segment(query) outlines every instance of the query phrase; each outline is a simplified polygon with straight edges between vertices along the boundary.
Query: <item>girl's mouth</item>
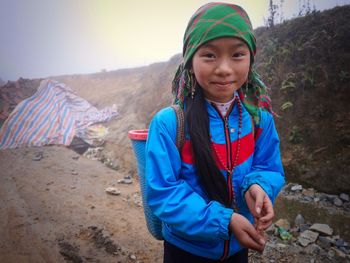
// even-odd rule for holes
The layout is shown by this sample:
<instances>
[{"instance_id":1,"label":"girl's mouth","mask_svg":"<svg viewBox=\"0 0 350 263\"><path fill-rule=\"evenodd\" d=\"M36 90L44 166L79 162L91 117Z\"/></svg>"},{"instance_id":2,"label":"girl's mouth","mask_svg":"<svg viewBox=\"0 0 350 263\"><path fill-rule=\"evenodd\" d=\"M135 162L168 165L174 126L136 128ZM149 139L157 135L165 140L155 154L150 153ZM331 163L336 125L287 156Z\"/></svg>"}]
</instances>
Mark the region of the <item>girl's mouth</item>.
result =
<instances>
[{"instance_id":1,"label":"girl's mouth","mask_svg":"<svg viewBox=\"0 0 350 263\"><path fill-rule=\"evenodd\" d=\"M233 81L227 81L223 82L213 82L211 83L220 88L226 88L230 86L235 82Z\"/></svg>"}]
</instances>

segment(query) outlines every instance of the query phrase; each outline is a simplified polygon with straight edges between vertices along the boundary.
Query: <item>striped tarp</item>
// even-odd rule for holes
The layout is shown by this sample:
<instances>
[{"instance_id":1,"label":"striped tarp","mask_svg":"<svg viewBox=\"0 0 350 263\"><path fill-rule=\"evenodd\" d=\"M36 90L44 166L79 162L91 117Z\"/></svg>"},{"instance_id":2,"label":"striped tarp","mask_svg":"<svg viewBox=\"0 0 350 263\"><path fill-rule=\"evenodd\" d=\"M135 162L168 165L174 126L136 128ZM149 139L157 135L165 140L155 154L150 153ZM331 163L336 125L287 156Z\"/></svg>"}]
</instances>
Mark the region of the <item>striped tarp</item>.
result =
<instances>
[{"instance_id":1,"label":"striped tarp","mask_svg":"<svg viewBox=\"0 0 350 263\"><path fill-rule=\"evenodd\" d=\"M9 116L1 128L0 133L0 149L23 147L24 146L39 146L51 144L71 145L74 135L93 123L105 121L116 115L116 111L107 110L99 111L85 100L79 97L66 85L52 80L43 80L40 85L37 91L33 96L20 102ZM92 120L91 116L96 116Z\"/></svg>"}]
</instances>

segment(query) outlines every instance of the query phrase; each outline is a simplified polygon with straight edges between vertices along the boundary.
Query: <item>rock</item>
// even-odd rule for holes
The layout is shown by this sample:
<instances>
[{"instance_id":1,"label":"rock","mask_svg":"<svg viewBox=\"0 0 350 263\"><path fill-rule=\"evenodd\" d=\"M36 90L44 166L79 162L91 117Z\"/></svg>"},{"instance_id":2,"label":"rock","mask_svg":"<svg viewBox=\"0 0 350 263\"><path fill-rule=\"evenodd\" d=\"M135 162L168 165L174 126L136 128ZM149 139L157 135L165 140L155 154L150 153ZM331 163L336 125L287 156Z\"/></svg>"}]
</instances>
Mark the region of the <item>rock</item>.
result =
<instances>
[{"instance_id":1,"label":"rock","mask_svg":"<svg viewBox=\"0 0 350 263\"><path fill-rule=\"evenodd\" d=\"M334 249L335 255L336 255L341 258L346 258L346 254L342 251L336 248L332 248L333 251Z\"/></svg>"},{"instance_id":2,"label":"rock","mask_svg":"<svg viewBox=\"0 0 350 263\"><path fill-rule=\"evenodd\" d=\"M142 199L139 193L134 193L133 196L133 200L134 204L140 207L142 207Z\"/></svg>"},{"instance_id":3,"label":"rock","mask_svg":"<svg viewBox=\"0 0 350 263\"><path fill-rule=\"evenodd\" d=\"M302 224L299 228L300 232L303 232L309 229L310 226L306 224Z\"/></svg>"},{"instance_id":4,"label":"rock","mask_svg":"<svg viewBox=\"0 0 350 263\"><path fill-rule=\"evenodd\" d=\"M313 255L317 254L315 255L319 255L321 250L320 246L319 246L316 244L313 243L309 245L305 248L305 252L308 254Z\"/></svg>"},{"instance_id":5,"label":"rock","mask_svg":"<svg viewBox=\"0 0 350 263\"><path fill-rule=\"evenodd\" d=\"M293 185L291 188L291 191L296 192L296 191L300 191L304 188L301 187L303 186L298 184L297 185Z\"/></svg>"},{"instance_id":6,"label":"rock","mask_svg":"<svg viewBox=\"0 0 350 263\"><path fill-rule=\"evenodd\" d=\"M286 219L279 219L279 220L275 222L275 226L279 227L283 227L286 231L289 231L291 227L289 221Z\"/></svg>"},{"instance_id":7,"label":"rock","mask_svg":"<svg viewBox=\"0 0 350 263\"><path fill-rule=\"evenodd\" d=\"M117 181L118 183L125 184L132 184L133 183L132 179L128 176L124 177L124 178Z\"/></svg>"},{"instance_id":8,"label":"rock","mask_svg":"<svg viewBox=\"0 0 350 263\"><path fill-rule=\"evenodd\" d=\"M331 202L333 202L334 199L339 197L337 195L329 194L324 194L326 195L326 199L330 201Z\"/></svg>"},{"instance_id":9,"label":"rock","mask_svg":"<svg viewBox=\"0 0 350 263\"><path fill-rule=\"evenodd\" d=\"M319 235L318 233L308 230L306 230L299 235L298 240L299 244L300 244L304 247L305 247L311 243L314 243L317 239Z\"/></svg>"},{"instance_id":10,"label":"rock","mask_svg":"<svg viewBox=\"0 0 350 263\"><path fill-rule=\"evenodd\" d=\"M305 220L301 214L298 214L295 219L294 222L295 226L301 227L300 226L304 224L305 224Z\"/></svg>"},{"instance_id":11,"label":"rock","mask_svg":"<svg viewBox=\"0 0 350 263\"><path fill-rule=\"evenodd\" d=\"M349 195L345 194L346 193L341 193L340 196L339 196L342 201L349 202L350 200Z\"/></svg>"},{"instance_id":12,"label":"rock","mask_svg":"<svg viewBox=\"0 0 350 263\"><path fill-rule=\"evenodd\" d=\"M287 247L287 245L281 243L277 243L276 246L278 248L283 249Z\"/></svg>"},{"instance_id":13,"label":"rock","mask_svg":"<svg viewBox=\"0 0 350 263\"><path fill-rule=\"evenodd\" d=\"M335 206L340 207L343 205L343 201L339 198L335 197L337 198L334 198L333 203Z\"/></svg>"},{"instance_id":14,"label":"rock","mask_svg":"<svg viewBox=\"0 0 350 263\"><path fill-rule=\"evenodd\" d=\"M339 249L347 255L350 255L350 250L345 248L346 247L340 247Z\"/></svg>"},{"instance_id":15,"label":"rock","mask_svg":"<svg viewBox=\"0 0 350 263\"><path fill-rule=\"evenodd\" d=\"M315 202L319 202L320 200L320 198L316 197L312 200Z\"/></svg>"},{"instance_id":16,"label":"rock","mask_svg":"<svg viewBox=\"0 0 350 263\"><path fill-rule=\"evenodd\" d=\"M307 202L312 202L313 200L313 198L308 196L303 196L303 198L302 199Z\"/></svg>"},{"instance_id":17,"label":"rock","mask_svg":"<svg viewBox=\"0 0 350 263\"><path fill-rule=\"evenodd\" d=\"M332 241L329 237L319 236L317 242L320 246L321 247L327 250L330 249L331 245L332 245Z\"/></svg>"},{"instance_id":18,"label":"rock","mask_svg":"<svg viewBox=\"0 0 350 263\"><path fill-rule=\"evenodd\" d=\"M338 235L334 235L336 236L332 236L332 238L334 241L334 242L339 239L340 239L340 236Z\"/></svg>"},{"instance_id":19,"label":"rock","mask_svg":"<svg viewBox=\"0 0 350 263\"><path fill-rule=\"evenodd\" d=\"M136 256L132 254L130 255L130 259L135 260L136 260Z\"/></svg>"},{"instance_id":20,"label":"rock","mask_svg":"<svg viewBox=\"0 0 350 263\"><path fill-rule=\"evenodd\" d=\"M302 189L302 194L309 197L314 197L315 195L315 190L313 188L310 188L306 189Z\"/></svg>"},{"instance_id":21,"label":"rock","mask_svg":"<svg viewBox=\"0 0 350 263\"><path fill-rule=\"evenodd\" d=\"M34 157L31 159L34 161L40 161L43 157L43 152L40 152L36 153Z\"/></svg>"},{"instance_id":22,"label":"rock","mask_svg":"<svg viewBox=\"0 0 350 263\"><path fill-rule=\"evenodd\" d=\"M342 247L346 247L346 242L342 239L338 239L335 241L335 245L339 248Z\"/></svg>"},{"instance_id":23,"label":"rock","mask_svg":"<svg viewBox=\"0 0 350 263\"><path fill-rule=\"evenodd\" d=\"M109 187L105 189L106 192L113 195L120 195L121 193L122 192L118 189L113 187Z\"/></svg>"},{"instance_id":24,"label":"rock","mask_svg":"<svg viewBox=\"0 0 350 263\"><path fill-rule=\"evenodd\" d=\"M320 255L322 258L326 258L329 250L326 250L322 249L320 253Z\"/></svg>"},{"instance_id":25,"label":"rock","mask_svg":"<svg viewBox=\"0 0 350 263\"><path fill-rule=\"evenodd\" d=\"M113 162L112 163L110 167L111 169L115 170L119 170L120 168L120 167L117 163Z\"/></svg>"},{"instance_id":26,"label":"rock","mask_svg":"<svg viewBox=\"0 0 350 263\"><path fill-rule=\"evenodd\" d=\"M310 228L310 230L314 230L322 234L327 235L329 236L333 234L333 229L328 226L330 225L325 224L321 224L315 223L317 224L313 224Z\"/></svg>"},{"instance_id":27,"label":"rock","mask_svg":"<svg viewBox=\"0 0 350 263\"><path fill-rule=\"evenodd\" d=\"M275 232L275 227L272 223L269 228L264 231L268 234L274 234Z\"/></svg>"},{"instance_id":28,"label":"rock","mask_svg":"<svg viewBox=\"0 0 350 263\"><path fill-rule=\"evenodd\" d=\"M318 193L317 196L321 201L323 201L328 200L327 194L322 193Z\"/></svg>"},{"instance_id":29,"label":"rock","mask_svg":"<svg viewBox=\"0 0 350 263\"><path fill-rule=\"evenodd\" d=\"M291 191L291 189L293 186L293 184L291 183L286 184L282 189L282 192L287 192Z\"/></svg>"},{"instance_id":30,"label":"rock","mask_svg":"<svg viewBox=\"0 0 350 263\"><path fill-rule=\"evenodd\" d=\"M328 257L330 258L334 258L336 253L335 252L333 249L331 250L329 250L328 253Z\"/></svg>"},{"instance_id":31,"label":"rock","mask_svg":"<svg viewBox=\"0 0 350 263\"><path fill-rule=\"evenodd\" d=\"M273 249L277 247L277 245L276 244L269 241L267 241L265 245L265 248L270 247L268 248L273 248Z\"/></svg>"},{"instance_id":32,"label":"rock","mask_svg":"<svg viewBox=\"0 0 350 263\"><path fill-rule=\"evenodd\" d=\"M350 202L345 202L347 203L344 203L343 207L346 209L350 211Z\"/></svg>"}]
</instances>

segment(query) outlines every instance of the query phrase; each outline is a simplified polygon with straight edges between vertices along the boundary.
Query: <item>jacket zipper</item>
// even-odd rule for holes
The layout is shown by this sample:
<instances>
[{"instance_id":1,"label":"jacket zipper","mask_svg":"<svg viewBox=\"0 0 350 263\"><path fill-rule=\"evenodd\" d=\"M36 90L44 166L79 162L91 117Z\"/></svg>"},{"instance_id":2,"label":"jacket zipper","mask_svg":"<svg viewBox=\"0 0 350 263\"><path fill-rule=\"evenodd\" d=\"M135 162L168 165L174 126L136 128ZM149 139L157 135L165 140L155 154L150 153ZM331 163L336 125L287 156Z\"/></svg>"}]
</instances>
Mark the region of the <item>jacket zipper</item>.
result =
<instances>
[{"instance_id":1,"label":"jacket zipper","mask_svg":"<svg viewBox=\"0 0 350 263\"><path fill-rule=\"evenodd\" d=\"M227 154L227 183L229 195L230 204L231 203L233 198L232 183L232 153L230 136L229 131L229 129L228 118L226 114L225 121L225 135Z\"/></svg>"},{"instance_id":2,"label":"jacket zipper","mask_svg":"<svg viewBox=\"0 0 350 263\"><path fill-rule=\"evenodd\" d=\"M230 114L233 108L235 101L231 104L231 105L227 112L225 117L223 117L221 113L218 109L215 104L212 104L213 106L219 114L224 124L225 138L226 143L227 161L227 165L226 169L227 175L227 184L229 195L229 200L231 204L233 199L232 180L232 171L231 173L232 167L232 160L231 162L232 156L231 142L230 138L229 129L228 117ZM222 255L219 261L223 261L227 256L229 252L229 249L230 239L224 241L224 250Z\"/></svg>"}]
</instances>

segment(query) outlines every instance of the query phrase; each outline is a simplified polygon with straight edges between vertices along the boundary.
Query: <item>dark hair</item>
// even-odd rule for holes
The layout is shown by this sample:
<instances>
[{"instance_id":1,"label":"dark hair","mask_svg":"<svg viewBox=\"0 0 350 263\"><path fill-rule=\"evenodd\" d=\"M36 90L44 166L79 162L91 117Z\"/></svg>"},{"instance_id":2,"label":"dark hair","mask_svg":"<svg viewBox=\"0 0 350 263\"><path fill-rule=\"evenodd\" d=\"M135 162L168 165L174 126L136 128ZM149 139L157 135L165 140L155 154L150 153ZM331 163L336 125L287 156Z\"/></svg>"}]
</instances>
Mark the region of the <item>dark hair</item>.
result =
<instances>
[{"instance_id":1,"label":"dark hair","mask_svg":"<svg viewBox=\"0 0 350 263\"><path fill-rule=\"evenodd\" d=\"M187 127L191 140L194 158L195 166L199 175L200 181L209 197L213 200L217 201L228 207L230 206L230 202L229 197L226 180L220 171L214 159L212 149L209 128L209 120L208 113L206 108L204 95L201 87L198 84L196 88L196 93L193 99L190 96L186 97L186 103L187 107L185 113L185 119Z\"/></svg>"}]
</instances>

